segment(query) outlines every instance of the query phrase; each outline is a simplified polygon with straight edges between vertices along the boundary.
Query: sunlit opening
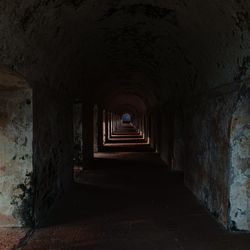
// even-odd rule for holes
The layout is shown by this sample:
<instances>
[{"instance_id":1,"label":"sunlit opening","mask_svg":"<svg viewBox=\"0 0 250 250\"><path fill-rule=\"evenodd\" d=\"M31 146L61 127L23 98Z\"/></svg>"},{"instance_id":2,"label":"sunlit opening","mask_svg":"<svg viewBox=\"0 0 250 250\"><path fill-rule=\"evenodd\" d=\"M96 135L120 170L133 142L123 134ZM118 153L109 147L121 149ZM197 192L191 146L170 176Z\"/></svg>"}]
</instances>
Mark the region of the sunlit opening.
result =
<instances>
[{"instance_id":1,"label":"sunlit opening","mask_svg":"<svg viewBox=\"0 0 250 250\"><path fill-rule=\"evenodd\" d=\"M131 115L127 113L126 113L122 115L122 122L125 123L131 123Z\"/></svg>"}]
</instances>

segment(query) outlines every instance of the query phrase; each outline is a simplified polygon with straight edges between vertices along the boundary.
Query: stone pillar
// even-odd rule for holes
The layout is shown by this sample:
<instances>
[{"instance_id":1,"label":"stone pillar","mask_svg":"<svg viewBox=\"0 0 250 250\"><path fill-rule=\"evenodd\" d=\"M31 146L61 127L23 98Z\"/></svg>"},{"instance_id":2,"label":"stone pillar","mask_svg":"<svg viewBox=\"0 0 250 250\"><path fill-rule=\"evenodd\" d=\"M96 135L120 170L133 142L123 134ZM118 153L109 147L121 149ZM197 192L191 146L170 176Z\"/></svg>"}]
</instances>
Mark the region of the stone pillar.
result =
<instances>
[{"instance_id":1,"label":"stone pillar","mask_svg":"<svg viewBox=\"0 0 250 250\"><path fill-rule=\"evenodd\" d=\"M96 104L94 107L93 113L94 112L94 136L93 134L94 138L94 153L98 152L98 146L99 134L98 136L99 132L99 125L98 118L99 120L98 114L99 116L98 107Z\"/></svg>"},{"instance_id":2,"label":"stone pillar","mask_svg":"<svg viewBox=\"0 0 250 250\"><path fill-rule=\"evenodd\" d=\"M98 110L98 151L101 151L103 147L104 139L104 130L105 132L104 125L104 121L103 117L104 111L103 109L99 107Z\"/></svg>"},{"instance_id":3,"label":"stone pillar","mask_svg":"<svg viewBox=\"0 0 250 250\"><path fill-rule=\"evenodd\" d=\"M144 116L144 129L145 139L147 143L149 134L148 131L149 133L148 128L148 118L146 113Z\"/></svg>"},{"instance_id":4,"label":"stone pillar","mask_svg":"<svg viewBox=\"0 0 250 250\"><path fill-rule=\"evenodd\" d=\"M141 119L141 128L144 140L146 138L145 135L145 123L144 116L142 116Z\"/></svg>"},{"instance_id":5,"label":"stone pillar","mask_svg":"<svg viewBox=\"0 0 250 250\"><path fill-rule=\"evenodd\" d=\"M82 125L83 127L83 118L82 114L83 110L82 111L83 105L83 103L79 101L73 104L73 125L74 143L74 165L76 166L80 166L83 160L83 130Z\"/></svg>"},{"instance_id":6,"label":"stone pillar","mask_svg":"<svg viewBox=\"0 0 250 250\"><path fill-rule=\"evenodd\" d=\"M160 132L159 127L160 123L159 122L159 112L158 114L157 110L153 110L150 114L150 124L151 122L150 130L151 146L157 153L159 150L159 141L160 135L159 130Z\"/></svg>"},{"instance_id":7,"label":"stone pillar","mask_svg":"<svg viewBox=\"0 0 250 250\"><path fill-rule=\"evenodd\" d=\"M109 121L108 116L109 112L106 110L105 109L104 116L105 120L104 124L105 128L105 143L108 143L109 137L108 139L109 135Z\"/></svg>"},{"instance_id":8,"label":"stone pillar","mask_svg":"<svg viewBox=\"0 0 250 250\"><path fill-rule=\"evenodd\" d=\"M111 132L112 128L111 121L111 113L109 110L107 114L108 116L108 141L111 137Z\"/></svg>"},{"instance_id":9,"label":"stone pillar","mask_svg":"<svg viewBox=\"0 0 250 250\"><path fill-rule=\"evenodd\" d=\"M114 129L114 115L111 111L110 116L110 137L111 139Z\"/></svg>"},{"instance_id":10,"label":"stone pillar","mask_svg":"<svg viewBox=\"0 0 250 250\"><path fill-rule=\"evenodd\" d=\"M35 223L42 226L49 222L46 220L53 209L62 205L63 201L62 197L65 197L72 187L73 179L73 150L74 146L73 137L73 101L67 94L69 93L61 93L55 89L40 87L36 87L33 91L33 103L34 101L33 110L33 155L34 173L35 193Z\"/></svg>"},{"instance_id":11,"label":"stone pillar","mask_svg":"<svg viewBox=\"0 0 250 250\"><path fill-rule=\"evenodd\" d=\"M88 162L92 160L94 155L94 135L93 137L94 131L94 124L93 109L93 105L84 103L83 106L83 115L82 113L83 119L83 160L84 162Z\"/></svg>"}]
</instances>

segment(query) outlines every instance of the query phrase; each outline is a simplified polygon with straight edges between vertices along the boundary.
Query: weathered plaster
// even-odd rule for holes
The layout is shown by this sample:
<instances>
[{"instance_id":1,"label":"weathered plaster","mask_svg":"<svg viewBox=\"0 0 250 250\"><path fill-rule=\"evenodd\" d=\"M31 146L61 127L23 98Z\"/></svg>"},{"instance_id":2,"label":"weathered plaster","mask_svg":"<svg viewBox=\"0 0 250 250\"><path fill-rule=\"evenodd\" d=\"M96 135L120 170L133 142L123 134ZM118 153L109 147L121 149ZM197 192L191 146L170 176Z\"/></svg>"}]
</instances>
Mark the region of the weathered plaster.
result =
<instances>
[{"instance_id":1,"label":"weathered plaster","mask_svg":"<svg viewBox=\"0 0 250 250\"><path fill-rule=\"evenodd\" d=\"M227 227L228 223L228 205L229 192L228 187L229 165L229 133L228 135L232 110L235 103L237 94L231 94L229 95L221 95L212 97L203 96L194 100L194 103L185 107L185 145L186 149L185 160L185 181L188 186L198 198L223 225Z\"/></svg>"},{"instance_id":2,"label":"weathered plaster","mask_svg":"<svg viewBox=\"0 0 250 250\"><path fill-rule=\"evenodd\" d=\"M160 118L160 146L159 150L161 155L162 160L172 169L173 169L173 145L174 133L173 128L174 130L173 123L174 114L173 111L173 107L170 105L166 105L161 109Z\"/></svg>"},{"instance_id":3,"label":"weathered plaster","mask_svg":"<svg viewBox=\"0 0 250 250\"><path fill-rule=\"evenodd\" d=\"M22 226L32 224L33 208L33 169L32 165L33 153L32 147L33 133L32 108L32 90L22 89L24 90L6 91L1 91L0 94L0 226Z\"/></svg>"},{"instance_id":4,"label":"weathered plaster","mask_svg":"<svg viewBox=\"0 0 250 250\"><path fill-rule=\"evenodd\" d=\"M233 115L231 123L230 147L231 151L231 161L230 184L230 214L229 212L230 227L234 230L250 230L250 88L248 88L245 93L241 96L236 110Z\"/></svg>"},{"instance_id":5,"label":"weathered plaster","mask_svg":"<svg viewBox=\"0 0 250 250\"><path fill-rule=\"evenodd\" d=\"M0 5L0 61L23 74L34 88L38 87L42 97L36 97L38 109L34 112L37 126L35 142L37 171L38 215L44 203L44 215L60 195L60 186L69 182L63 174L59 178L60 167L70 165L71 156L66 156L65 152L72 153L69 141L69 126L66 120L70 115L72 108L66 95L61 99L56 93L49 95L51 88L91 103L106 104L106 98L114 97L118 88L122 94L129 89L131 95L140 93L145 103L162 104L168 103L161 115L161 138L159 150L163 159L171 166L181 169L184 163L187 183L198 197L225 226L228 221L228 197L229 153L230 142L228 131L234 104L235 95L228 95L227 85L233 83L240 87L240 82L250 76L249 56L250 52L250 0L212 0L208 1L192 0L143 0L121 0L117 1L77 0L1 0ZM91 138L85 134L85 156L92 153ZM16 80L14 76L7 85L17 87ZM179 105L185 108L183 115L175 108ZM225 85L227 86L218 94L216 89ZM86 131L92 134L90 127L86 126ZM4 127L6 119L0 120ZM65 133L65 142L61 137ZM186 153L181 151L186 147Z\"/></svg>"},{"instance_id":6,"label":"weathered plaster","mask_svg":"<svg viewBox=\"0 0 250 250\"><path fill-rule=\"evenodd\" d=\"M241 88L237 87L238 83L226 85L220 89L215 89L201 95L184 104L184 112L177 112L176 114L185 123L182 127L183 140L185 144L184 159L178 159L184 162L185 182L186 184L203 204L224 226L233 230L239 230L243 229L248 230L249 202L247 196L248 171L249 147L248 141L249 133L248 127L249 119L249 99L248 90L245 84L241 84ZM236 107L238 107L237 115L232 120L232 116L235 111ZM232 134L230 140L230 130Z\"/></svg>"}]
</instances>

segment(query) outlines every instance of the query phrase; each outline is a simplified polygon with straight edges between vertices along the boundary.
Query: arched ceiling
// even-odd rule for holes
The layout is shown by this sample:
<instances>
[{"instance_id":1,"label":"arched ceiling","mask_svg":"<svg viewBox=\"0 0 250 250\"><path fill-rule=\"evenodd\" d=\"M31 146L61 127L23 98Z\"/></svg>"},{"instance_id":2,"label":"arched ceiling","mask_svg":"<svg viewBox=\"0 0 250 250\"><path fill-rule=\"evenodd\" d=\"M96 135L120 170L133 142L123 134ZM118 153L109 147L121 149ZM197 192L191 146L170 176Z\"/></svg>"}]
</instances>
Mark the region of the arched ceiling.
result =
<instances>
[{"instance_id":1,"label":"arched ceiling","mask_svg":"<svg viewBox=\"0 0 250 250\"><path fill-rule=\"evenodd\" d=\"M32 85L41 84L49 85L69 91L90 100L97 96L95 92L101 92L109 88L128 88L145 90L162 101L201 91L221 85L241 80L249 76L250 70L250 0L212 0L208 1L192 0L81 0L35 0L17 1L1 0L0 5L0 52L1 63L10 66L23 74Z\"/></svg>"},{"instance_id":2,"label":"arched ceiling","mask_svg":"<svg viewBox=\"0 0 250 250\"><path fill-rule=\"evenodd\" d=\"M136 100L135 102L138 102L141 112L145 112L146 110L150 110L158 104L157 99L156 93L154 93L150 88L146 88L147 85L145 81L139 82L135 81L132 83L127 82L121 83L123 82L114 83L110 82L109 84L104 84L104 88L100 87L95 91L94 99L95 99L97 103L105 108L110 108L113 106L117 106L118 103L131 101Z\"/></svg>"},{"instance_id":3,"label":"arched ceiling","mask_svg":"<svg viewBox=\"0 0 250 250\"><path fill-rule=\"evenodd\" d=\"M130 93L122 93L115 95L112 97L107 99L106 108L111 111L115 112L119 114L127 112L132 114L141 115L145 114L147 112L147 108L148 108L140 97L134 94Z\"/></svg>"}]
</instances>

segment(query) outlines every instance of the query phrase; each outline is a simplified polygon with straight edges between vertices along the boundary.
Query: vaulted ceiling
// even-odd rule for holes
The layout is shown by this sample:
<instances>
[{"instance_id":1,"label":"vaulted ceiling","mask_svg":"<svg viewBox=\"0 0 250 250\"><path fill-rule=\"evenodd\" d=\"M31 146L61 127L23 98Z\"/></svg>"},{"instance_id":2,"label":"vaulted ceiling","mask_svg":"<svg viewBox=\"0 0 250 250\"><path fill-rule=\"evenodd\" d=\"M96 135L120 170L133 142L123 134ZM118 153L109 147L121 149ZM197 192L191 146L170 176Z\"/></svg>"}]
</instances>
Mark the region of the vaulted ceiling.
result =
<instances>
[{"instance_id":1,"label":"vaulted ceiling","mask_svg":"<svg viewBox=\"0 0 250 250\"><path fill-rule=\"evenodd\" d=\"M91 100L122 88L142 95L146 102L163 101L182 97L191 93L198 92L221 85L241 80L249 76L250 68L250 0L212 0L208 1L192 0L84 0L17 0L13 1L3 0L0 3L0 53L1 63L23 74L31 85L42 84L69 91L84 98Z\"/></svg>"}]
</instances>

